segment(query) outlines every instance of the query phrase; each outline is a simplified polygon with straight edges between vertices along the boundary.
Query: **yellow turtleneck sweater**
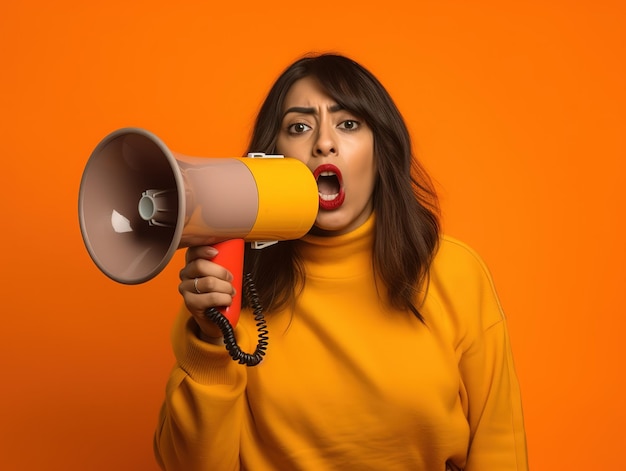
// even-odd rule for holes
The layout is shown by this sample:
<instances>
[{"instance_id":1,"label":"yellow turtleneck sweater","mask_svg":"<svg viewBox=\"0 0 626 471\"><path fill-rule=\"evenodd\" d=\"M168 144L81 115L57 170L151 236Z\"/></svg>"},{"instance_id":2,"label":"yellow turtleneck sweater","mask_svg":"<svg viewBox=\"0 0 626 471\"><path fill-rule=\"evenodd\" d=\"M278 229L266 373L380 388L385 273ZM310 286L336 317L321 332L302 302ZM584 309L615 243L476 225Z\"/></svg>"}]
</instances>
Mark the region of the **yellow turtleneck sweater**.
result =
<instances>
[{"instance_id":1,"label":"yellow turtleneck sweater","mask_svg":"<svg viewBox=\"0 0 626 471\"><path fill-rule=\"evenodd\" d=\"M166 388L166 396L155 438L155 454L163 469L180 471L281 470L412 470L521 471L527 469L526 446L519 388L513 364L505 321L489 275L480 258L463 243L444 237L431 269L426 299L420 310L426 321L425 325L411 314L395 311L381 302L373 274L371 253L374 217L354 232L334 238L306 236L300 242L308 280L294 311L268 314L269 345L263 363L251 369L232 361L224 348L206 344L197 338L197 329L184 308L179 316L172 334L176 364ZM243 312L236 333L242 350L252 352L256 344L256 329L251 313Z\"/></svg>"}]
</instances>

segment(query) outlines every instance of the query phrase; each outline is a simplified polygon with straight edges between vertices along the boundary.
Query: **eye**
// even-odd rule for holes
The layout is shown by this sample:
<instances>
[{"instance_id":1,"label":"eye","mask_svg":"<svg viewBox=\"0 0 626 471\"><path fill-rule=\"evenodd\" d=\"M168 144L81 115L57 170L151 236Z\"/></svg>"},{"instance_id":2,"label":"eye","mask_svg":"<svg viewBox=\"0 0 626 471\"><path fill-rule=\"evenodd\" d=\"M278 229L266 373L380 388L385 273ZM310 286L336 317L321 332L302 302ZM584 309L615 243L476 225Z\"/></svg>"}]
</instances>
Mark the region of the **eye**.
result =
<instances>
[{"instance_id":1,"label":"eye","mask_svg":"<svg viewBox=\"0 0 626 471\"><path fill-rule=\"evenodd\" d=\"M348 130L350 131L355 130L359 128L360 124L357 120L348 119L340 123L338 127L342 129Z\"/></svg>"},{"instance_id":2,"label":"eye","mask_svg":"<svg viewBox=\"0 0 626 471\"><path fill-rule=\"evenodd\" d=\"M296 123L289 125L287 129L290 134L300 134L306 132L306 131L311 129L311 127L303 123Z\"/></svg>"}]
</instances>

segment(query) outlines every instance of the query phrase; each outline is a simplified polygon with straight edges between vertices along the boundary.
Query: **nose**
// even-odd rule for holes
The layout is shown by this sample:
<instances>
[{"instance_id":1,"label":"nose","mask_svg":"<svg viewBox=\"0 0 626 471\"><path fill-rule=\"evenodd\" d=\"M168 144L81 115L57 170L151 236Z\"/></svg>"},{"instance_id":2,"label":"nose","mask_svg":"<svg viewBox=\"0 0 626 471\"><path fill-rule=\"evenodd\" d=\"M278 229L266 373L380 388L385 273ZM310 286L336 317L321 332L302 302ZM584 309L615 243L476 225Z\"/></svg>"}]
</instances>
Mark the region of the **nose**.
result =
<instances>
[{"instance_id":1,"label":"nose","mask_svg":"<svg viewBox=\"0 0 626 471\"><path fill-rule=\"evenodd\" d=\"M314 156L320 157L333 155L337 155L337 144L334 138L332 131L323 126L319 128L319 130L317 138L314 144L313 152Z\"/></svg>"}]
</instances>

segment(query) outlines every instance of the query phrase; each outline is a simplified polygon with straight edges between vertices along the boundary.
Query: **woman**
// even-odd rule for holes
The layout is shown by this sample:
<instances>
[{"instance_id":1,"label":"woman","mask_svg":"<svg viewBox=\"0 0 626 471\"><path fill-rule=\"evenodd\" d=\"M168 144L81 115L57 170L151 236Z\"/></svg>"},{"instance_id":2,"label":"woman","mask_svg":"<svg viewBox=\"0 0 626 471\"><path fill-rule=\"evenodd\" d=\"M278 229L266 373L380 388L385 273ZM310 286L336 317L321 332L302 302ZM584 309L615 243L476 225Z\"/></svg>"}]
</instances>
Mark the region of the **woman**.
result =
<instances>
[{"instance_id":1,"label":"woman","mask_svg":"<svg viewBox=\"0 0 626 471\"><path fill-rule=\"evenodd\" d=\"M412 156L410 138L402 118L389 95L373 75L349 58L330 54L300 59L285 70L275 83L259 112L249 150L282 154L302 160L317 178L321 205L314 227L304 238L246 254L246 267L253 275L267 318L271 344L261 365L250 369L233 362L224 348L220 330L203 314L209 307L230 305L234 293L229 272L211 261L217 252L211 246L189 248L179 287L185 304L172 332L177 365L171 374L155 440L156 457L164 470L304 470L355 469L506 471L527 469L526 448L520 396L504 318L489 275L480 258L464 244L439 234L436 198L428 177ZM254 348L256 327L252 314L243 312L235 333L243 350Z\"/></svg>"}]
</instances>

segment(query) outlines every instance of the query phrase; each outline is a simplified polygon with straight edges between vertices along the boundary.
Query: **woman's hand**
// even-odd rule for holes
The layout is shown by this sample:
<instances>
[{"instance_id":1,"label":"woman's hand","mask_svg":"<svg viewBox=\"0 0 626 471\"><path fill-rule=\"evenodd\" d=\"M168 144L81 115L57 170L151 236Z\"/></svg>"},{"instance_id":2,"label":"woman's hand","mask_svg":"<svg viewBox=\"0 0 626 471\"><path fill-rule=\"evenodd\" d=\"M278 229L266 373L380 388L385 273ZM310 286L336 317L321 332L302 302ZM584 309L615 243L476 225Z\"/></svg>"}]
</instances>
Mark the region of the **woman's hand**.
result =
<instances>
[{"instance_id":1,"label":"woman's hand","mask_svg":"<svg viewBox=\"0 0 626 471\"><path fill-rule=\"evenodd\" d=\"M186 257L186 265L180 272L179 276L180 280L179 291L183 297L185 304L197 323L202 333L201 339L218 345L223 343L222 334L218 327L204 315L206 309L213 307L225 307L231 305L235 291L232 284L233 276L227 269L211 261L219 252L212 246L199 246L187 248Z\"/></svg>"}]
</instances>

